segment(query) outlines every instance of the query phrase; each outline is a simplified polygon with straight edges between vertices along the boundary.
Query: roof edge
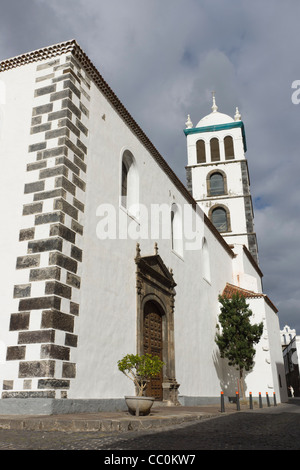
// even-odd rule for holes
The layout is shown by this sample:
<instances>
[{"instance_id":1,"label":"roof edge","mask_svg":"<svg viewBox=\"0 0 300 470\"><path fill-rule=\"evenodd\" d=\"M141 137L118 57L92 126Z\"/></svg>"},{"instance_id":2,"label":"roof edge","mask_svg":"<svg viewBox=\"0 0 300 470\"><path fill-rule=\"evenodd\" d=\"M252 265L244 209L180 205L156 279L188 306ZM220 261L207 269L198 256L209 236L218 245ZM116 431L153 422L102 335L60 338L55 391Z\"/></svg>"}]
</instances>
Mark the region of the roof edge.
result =
<instances>
[{"instance_id":1,"label":"roof edge","mask_svg":"<svg viewBox=\"0 0 300 470\"><path fill-rule=\"evenodd\" d=\"M266 302L273 310L277 314L278 310L276 307L266 294L262 293L258 293L240 287L229 283L226 283L226 285L223 291L222 295L230 298L234 293L238 293L242 295L246 298L263 298Z\"/></svg>"},{"instance_id":2,"label":"roof edge","mask_svg":"<svg viewBox=\"0 0 300 470\"><path fill-rule=\"evenodd\" d=\"M14 68L19 66L38 61L43 60L61 55L68 52L72 52L76 47L81 48L78 44L75 39L74 39L63 42L42 48L29 52L11 58L5 59L0 61L0 72Z\"/></svg>"},{"instance_id":3,"label":"roof edge","mask_svg":"<svg viewBox=\"0 0 300 470\"><path fill-rule=\"evenodd\" d=\"M105 96L115 110L123 120L127 124L138 139L150 153L157 163L193 208L201 209L186 187L177 176L159 152L119 99L113 91L84 51L79 45L75 39L74 39L20 55L0 62L0 72L21 66L30 63L48 59L54 57L67 53L73 53L74 57L80 62L96 85ZM204 220L219 241L230 255L234 258L234 253L224 239L209 220L204 213Z\"/></svg>"}]
</instances>

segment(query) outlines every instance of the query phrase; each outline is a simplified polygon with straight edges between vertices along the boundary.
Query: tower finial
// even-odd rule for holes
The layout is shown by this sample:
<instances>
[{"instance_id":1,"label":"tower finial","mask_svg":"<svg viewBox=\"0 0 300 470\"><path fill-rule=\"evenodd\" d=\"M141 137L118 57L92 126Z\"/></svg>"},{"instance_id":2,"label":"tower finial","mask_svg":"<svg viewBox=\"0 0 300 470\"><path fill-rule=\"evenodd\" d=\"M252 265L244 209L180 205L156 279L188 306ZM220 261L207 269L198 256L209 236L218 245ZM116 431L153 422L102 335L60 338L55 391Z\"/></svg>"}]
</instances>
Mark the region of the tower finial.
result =
<instances>
[{"instance_id":1,"label":"tower finial","mask_svg":"<svg viewBox=\"0 0 300 470\"><path fill-rule=\"evenodd\" d=\"M186 128L191 128L193 127L193 123L192 122L189 113L188 116L187 120L185 124L186 124Z\"/></svg>"},{"instance_id":2,"label":"tower finial","mask_svg":"<svg viewBox=\"0 0 300 470\"><path fill-rule=\"evenodd\" d=\"M241 114L239 112L238 107L236 107L236 113L234 117L234 120L237 121L241 120Z\"/></svg>"},{"instance_id":3,"label":"tower finial","mask_svg":"<svg viewBox=\"0 0 300 470\"><path fill-rule=\"evenodd\" d=\"M212 92L213 103L212 108L211 108L213 112L217 112L218 108L217 104L216 106L215 95L215 91Z\"/></svg>"}]
</instances>

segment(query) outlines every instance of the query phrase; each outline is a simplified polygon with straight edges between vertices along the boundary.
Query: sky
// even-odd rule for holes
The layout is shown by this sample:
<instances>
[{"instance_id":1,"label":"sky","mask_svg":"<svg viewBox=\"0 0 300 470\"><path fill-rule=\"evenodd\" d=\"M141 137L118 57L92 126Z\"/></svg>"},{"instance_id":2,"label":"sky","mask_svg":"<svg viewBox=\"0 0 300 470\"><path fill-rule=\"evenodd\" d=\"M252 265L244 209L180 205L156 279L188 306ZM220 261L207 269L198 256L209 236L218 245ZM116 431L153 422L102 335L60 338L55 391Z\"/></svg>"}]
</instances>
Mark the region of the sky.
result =
<instances>
[{"instance_id":1,"label":"sky","mask_svg":"<svg viewBox=\"0 0 300 470\"><path fill-rule=\"evenodd\" d=\"M75 39L122 102L184 184L186 180L185 167L187 163L186 140L183 131L189 113L194 124L211 112L211 92L215 91L217 104L220 112L234 116L237 105L244 121L248 149L246 155L248 161L259 254L259 265L264 274L263 281L264 291L279 310L280 326L288 325L300 335L300 253L299 244L300 222L299 208L300 198L300 103L300 42L299 26L300 0L109 0L0 0L0 60L69 40Z\"/></svg>"}]
</instances>

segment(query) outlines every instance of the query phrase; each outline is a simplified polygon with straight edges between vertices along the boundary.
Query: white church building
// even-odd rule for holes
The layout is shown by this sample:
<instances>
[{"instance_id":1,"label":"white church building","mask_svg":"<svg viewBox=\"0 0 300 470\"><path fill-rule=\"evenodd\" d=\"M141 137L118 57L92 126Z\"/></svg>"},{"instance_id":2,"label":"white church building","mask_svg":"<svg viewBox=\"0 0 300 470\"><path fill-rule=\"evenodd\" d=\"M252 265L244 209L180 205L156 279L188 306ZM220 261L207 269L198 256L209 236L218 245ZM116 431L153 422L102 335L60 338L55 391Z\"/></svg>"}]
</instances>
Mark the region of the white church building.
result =
<instances>
[{"instance_id":1,"label":"white church building","mask_svg":"<svg viewBox=\"0 0 300 470\"><path fill-rule=\"evenodd\" d=\"M150 382L148 392L166 404L196 405L218 402L222 390L227 397L236 396L238 375L220 356L215 341L220 306L218 296L239 291L247 297L255 323L264 322L264 332L256 347L255 366L245 377L245 393L276 395L277 402L287 401L287 396L277 309L262 290L262 274L259 265L246 153L245 129L238 110L233 118L219 112L214 98L211 112L194 126L189 116L182 136L187 140L187 185L181 182L76 42L72 40L0 62L0 154L2 169L0 176L1 209L0 334L0 413L52 413L123 408L125 395L134 395L133 384L118 370L117 363L126 353L150 353L159 355L165 364L161 376Z\"/></svg>"}]
</instances>

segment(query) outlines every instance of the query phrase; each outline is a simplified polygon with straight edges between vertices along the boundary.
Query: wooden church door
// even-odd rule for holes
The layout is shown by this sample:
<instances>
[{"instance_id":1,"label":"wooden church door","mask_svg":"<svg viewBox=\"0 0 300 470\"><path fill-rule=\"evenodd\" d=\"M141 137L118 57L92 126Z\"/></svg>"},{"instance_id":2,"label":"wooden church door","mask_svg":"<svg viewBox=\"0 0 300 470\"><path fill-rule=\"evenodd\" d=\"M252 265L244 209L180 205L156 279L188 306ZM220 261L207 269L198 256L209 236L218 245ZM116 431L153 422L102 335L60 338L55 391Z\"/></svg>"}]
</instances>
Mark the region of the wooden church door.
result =
<instances>
[{"instance_id":1,"label":"wooden church door","mask_svg":"<svg viewBox=\"0 0 300 470\"><path fill-rule=\"evenodd\" d=\"M157 356L162 360L163 350L162 323L162 316L158 308L155 303L150 301L145 304L144 311L144 331L143 338L144 354L149 354ZM163 375L162 370L159 376L151 378L146 390L146 395L154 397L157 400L163 400L163 392L162 387Z\"/></svg>"}]
</instances>

